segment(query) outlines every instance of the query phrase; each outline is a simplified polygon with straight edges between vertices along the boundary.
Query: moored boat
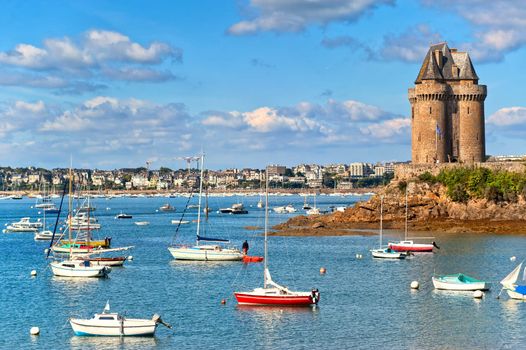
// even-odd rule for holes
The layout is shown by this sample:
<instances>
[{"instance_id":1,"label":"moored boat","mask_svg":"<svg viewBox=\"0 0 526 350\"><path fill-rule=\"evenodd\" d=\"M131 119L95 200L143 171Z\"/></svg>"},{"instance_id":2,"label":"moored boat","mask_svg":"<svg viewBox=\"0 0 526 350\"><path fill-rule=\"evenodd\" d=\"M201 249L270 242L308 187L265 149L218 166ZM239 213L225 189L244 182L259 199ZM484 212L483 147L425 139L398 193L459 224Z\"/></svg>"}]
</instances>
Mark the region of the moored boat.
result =
<instances>
[{"instance_id":1,"label":"moored boat","mask_svg":"<svg viewBox=\"0 0 526 350\"><path fill-rule=\"evenodd\" d=\"M268 233L268 179L267 177L266 185L265 208L264 250L263 287L257 288L251 291L243 292L234 292L235 297L239 305L258 305L291 306L307 306L316 305L320 299L320 294L318 289L313 289L309 292L292 291L285 287L278 284L272 280L268 266L268 245L267 241Z\"/></svg>"},{"instance_id":2,"label":"moored boat","mask_svg":"<svg viewBox=\"0 0 526 350\"><path fill-rule=\"evenodd\" d=\"M166 323L161 320L160 316L155 315L150 319L143 319L127 318L117 313L111 313L108 302L102 313L96 314L91 319L69 318L70 324L76 336L153 336L159 323L171 329L171 325Z\"/></svg>"},{"instance_id":3,"label":"moored boat","mask_svg":"<svg viewBox=\"0 0 526 350\"><path fill-rule=\"evenodd\" d=\"M490 289L491 283L480 280L474 278L461 273L456 274L435 276L432 277L432 281L435 289L447 290L456 291L472 291L481 290L481 291Z\"/></svg>"},{"instance_id":4,"label":"moored boat","mask_svg":"<svg viewBox=\"0 0 526 350\"><path fill-rule=\"evenodd\" d=\"M132 215L123 213L122 212L120 213L114 217L116 218L114 219L131 219L132 217Z\"/></svg>"},{"instance_id":5,"label":"moored boat","mask_svg":"<svg viewBox=\"0 0 526 350\"><path fill-rule=\"evenodd\" d=\"M500 281L500 283L506 291L509 297L513 299L522 300L526 300L526 285L522 284L523 285L517 284L523 263L521 262L514 270L507 275L504 279ZM523 280L525 275L523 271Z\"/></svg>"},{"instance_id":6,"label":"moored boat","mask_svg":"<svg viewBox=\"0 0 526 350\"><path fill-rule=\"evenodd\" d=\"M107 266L97 265L93 264L89 261L85 260L66 260L62 261L55 261L50 263L50 266L54 275L64 277L105 277L111 272L111 268Z\"/></svg>"},{"instance_id":7,"label":"moored boat","mask_svg":"<svg viewBox=\"0 0 526 350\"><path fill-rule=\"evenodd\" d=\"M163 205L159 208L160 211L167 212L172 212L176 210L174 207L167 203Z\"/></svg>"}]
</instances>

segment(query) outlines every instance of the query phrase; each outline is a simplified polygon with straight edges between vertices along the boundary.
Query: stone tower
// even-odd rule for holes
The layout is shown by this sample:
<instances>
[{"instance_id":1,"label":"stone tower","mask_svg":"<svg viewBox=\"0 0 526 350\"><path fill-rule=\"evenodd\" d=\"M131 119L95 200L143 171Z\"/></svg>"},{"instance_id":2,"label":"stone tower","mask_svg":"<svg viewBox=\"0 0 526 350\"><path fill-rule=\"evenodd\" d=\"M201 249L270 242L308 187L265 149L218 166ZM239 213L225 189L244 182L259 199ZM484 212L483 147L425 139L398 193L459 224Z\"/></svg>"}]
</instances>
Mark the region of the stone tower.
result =
<instances>
[{"instance_id":1,"label":"stone tower","mask_svg":"<svg viewBox=\"0 0 526 350\"><path fill-rule=\"evenodd\" d=\"M412 130L412 164L455 162L473 163L485 161L484 101L487 94L487 86L478 84L478 77L475 71L468 53L449 48L445 42L431 46L424 60L415 83L415 87L409 89L408 95L411 106Z\"/></svg>"}]
</instances>

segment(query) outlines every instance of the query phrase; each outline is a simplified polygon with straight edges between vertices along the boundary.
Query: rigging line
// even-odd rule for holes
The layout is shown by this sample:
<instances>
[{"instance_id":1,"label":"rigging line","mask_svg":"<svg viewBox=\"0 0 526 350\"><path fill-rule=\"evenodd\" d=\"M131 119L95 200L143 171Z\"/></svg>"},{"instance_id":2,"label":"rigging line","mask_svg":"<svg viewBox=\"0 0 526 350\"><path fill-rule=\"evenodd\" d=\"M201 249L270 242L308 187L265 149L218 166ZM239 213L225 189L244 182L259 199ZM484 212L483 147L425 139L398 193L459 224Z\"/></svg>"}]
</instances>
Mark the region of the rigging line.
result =
<instances>
[{"instance_id":1,"label":"rigging line","mask_svg":"<svg viewBox=\"0 0 526 350\"><path fill-rule=\"evenodd\" d=\"M62 195L58 213L57 212L57 217L55 223L55 225L53 231L52 238L50 244L49 249L47 253L46 258L48 258L50 254L52 246L53 246L57 227L59 222L61 211L63 206L63 202L67 188L67 183L65 183L64 186L63 193Z\"/></svg>"},{"instance_id":2,"label":"rigging line","mask_svg":"<svg viewBox=\"0 0 526 350\"><path fill-rule=\"evenodd\" d=\"M177 226L174 234L172 240L172 245L174 244L175 238L176 237L181 226L181 223L184 218L185 213L187 212L188 206L189 203L193 196L194 190L194 188L192 187L186 203Z\"/></svg>"}]
</instances>

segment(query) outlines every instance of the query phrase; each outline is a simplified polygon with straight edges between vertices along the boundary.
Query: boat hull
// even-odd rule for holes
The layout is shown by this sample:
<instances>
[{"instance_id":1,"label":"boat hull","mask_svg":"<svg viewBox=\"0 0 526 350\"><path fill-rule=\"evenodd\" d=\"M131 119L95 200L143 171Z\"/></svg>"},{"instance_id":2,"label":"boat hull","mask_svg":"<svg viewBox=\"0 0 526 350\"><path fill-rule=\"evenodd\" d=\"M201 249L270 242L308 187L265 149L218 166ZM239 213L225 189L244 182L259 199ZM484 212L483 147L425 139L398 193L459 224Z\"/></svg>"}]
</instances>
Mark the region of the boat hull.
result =
<instances>
[{"instance_id":1,"label":"boat hull","mask_svg":"<svg viewBox=\"0 0 526 350\"><path fill-rule=\"evenodd\" d=\"M509 297L513 299L522 300L526 300L526 295L518 292L507 289L506 291Z\"/></svg>"},{"instance_id":2,"label":"boat hull","mask_svg":"<svg viewBox=\"0 0 526 350\"><path fill-rule=\"evenodd\" d=\"M86 259L84 260L90 261L93 266L107 266L116 267L123 266L124 262L128 259L125 257L117 257L111 258L102 257L98 258L92 258Z\"/></svg>"},{"instance_id":3,"label":"boat hull","mask_svg":"<svg viewBox=\"0 0 526 350\"><path fill-rule=\"evenodd\" d=\"M433 252L433 248L434 248L433 244L415 243L410 244L398 243L389 243L388 246L389 248L398 252Z\"/></svg>"},{"instance_id":4,"label":"boat hull","mask_svg":"<svg viewBox=\"0 0 526 350\"><path fill-rule=\"evenodd\" d=\"M397 252L395 251L387 252L383 249L379 249L381 250L372 250L371 253L374 258L385 259L405 259L406 255L404 252Z\"/></svg>"},{"instance_id":5,"label":"boat hull","mask_svg":"<svg viewBox=\"0 0 526 350\"><path fill-rule=\"evenodd\" d=\"M70 324L76 336L154 336L157 325L154 321L148 320L140 320L126 319L122 321L106 321L104 325L92 323L91 320L75 319L70 319Z\"/></svg>"},{"instance_id":6,"label":"boat hull","mask_svg":"<svg viewBox=\"0 0 526 350\"><path fill-rule=\"evenodd\" d=\"M83 277L87 278L106 277L111 270L111 269L105 266L89 266L81 267L76 264L71 264L71 266L67 266L60 262L51 262L50 265L52 271L55 276L66 277Z\"/></svg>"},{"instance_id":7,"label":"boat hull","mask_svg":"<svg viewBox=\"0 0 526 350\"><path fill-rule=\"evenodd\" d=\"M265 295L253 293L234 293L234 294L239 305L269 305L292 306L309 306L318 303L314 301L310 293L303 293L300 295Z\"/></svg>"},{"instance_id":8,"label":"boat hull","mask_svg":"<svg viewBox=\"0 0 526 350\"><path fill-rule=\"evenodd\" d=\"M483 281L471 283L464 283L448 281L441 280L440 278L434 277L432 279L435 289L443 290L460 291L464 291L489 290L491 284Z\"/></svg>"},{"instance_id":9,"label":"boat hull","mask_svg":"<svg viewBox=\"0 0 526 350\"><path fill-rule=\"evenodd\" d=\"M178 260L201 261L239 261L243 259L243 254L239 251L235 249L203 249L200 247L169 247L168 249L174 258Z\"/></svg>"}]
</instances>

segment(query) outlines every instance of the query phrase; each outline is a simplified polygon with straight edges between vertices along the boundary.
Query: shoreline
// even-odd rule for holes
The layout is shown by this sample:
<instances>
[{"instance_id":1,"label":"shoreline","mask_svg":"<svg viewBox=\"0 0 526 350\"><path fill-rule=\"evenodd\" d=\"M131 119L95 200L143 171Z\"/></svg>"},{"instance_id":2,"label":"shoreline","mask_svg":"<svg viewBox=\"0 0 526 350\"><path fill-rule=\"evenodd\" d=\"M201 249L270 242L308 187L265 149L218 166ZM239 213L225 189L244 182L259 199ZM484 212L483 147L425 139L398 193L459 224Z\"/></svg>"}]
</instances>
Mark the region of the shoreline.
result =
<instances>
[{"instance_id":1,"label":"shoreline","mask_svg":"<svg viewBox=\"0 0 526 350\"><path fill-rule=\"evenodd\" d=\"M476 233L481 234L518 235L526 235L526 222L522 220L467 220L445 219L436 219L434 220L413 221L408 223L408 231L425 232L438 232L449 234ZM280 236L303 236L307 237L316 236L340 236L344 235L355 236L359 235L363 236L374 235L378 235L379 226L379 222L332 223L316 221L312 225L288 225L286 222L273 227L273 232L269 235ZM383 230L404 230L405 222L401 221L392 220L383 222Z\"/></svg>"}]
</instances>

